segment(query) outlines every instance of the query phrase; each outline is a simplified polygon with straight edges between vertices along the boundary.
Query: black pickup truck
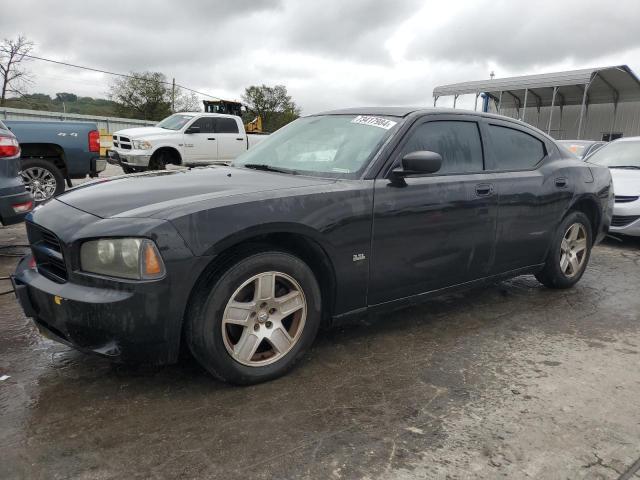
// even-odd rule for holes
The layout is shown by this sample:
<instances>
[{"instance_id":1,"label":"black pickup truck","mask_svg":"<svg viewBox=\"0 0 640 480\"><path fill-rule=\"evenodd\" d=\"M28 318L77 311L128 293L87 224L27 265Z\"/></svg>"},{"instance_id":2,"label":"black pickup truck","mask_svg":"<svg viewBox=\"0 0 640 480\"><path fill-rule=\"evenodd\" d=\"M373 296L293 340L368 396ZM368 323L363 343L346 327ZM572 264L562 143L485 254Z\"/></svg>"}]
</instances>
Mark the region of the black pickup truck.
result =
<instances>
[{"instance_id":1,"label":"black pickup truck","mask_svg":"<svg viewBox=\"0 0 640 480\"><path fill-rule=\"evenodd\" d=\"M12 131L19 141L21 149L21 174L27 190L31 192L36 202L42 202L63 192L66 184L71 187L71 179L84 178L88 176L94 177L106 167L106 159L100 159L100 135L95 123L87 122L55 121L36 121L8 120L4 124Z\"/></svg>"}]
</instances>

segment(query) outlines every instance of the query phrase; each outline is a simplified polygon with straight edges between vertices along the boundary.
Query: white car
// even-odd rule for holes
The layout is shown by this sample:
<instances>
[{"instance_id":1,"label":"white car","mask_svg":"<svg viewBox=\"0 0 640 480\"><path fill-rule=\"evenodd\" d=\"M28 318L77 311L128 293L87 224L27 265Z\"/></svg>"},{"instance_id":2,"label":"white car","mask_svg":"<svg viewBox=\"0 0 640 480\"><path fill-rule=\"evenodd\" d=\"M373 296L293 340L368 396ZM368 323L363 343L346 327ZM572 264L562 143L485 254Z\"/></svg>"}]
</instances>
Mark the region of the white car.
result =
<instances>
[{"instance_id":1,"label":"white car","mask_svg":"<svg viewBox=\"0 0 640 480\"><path fill-rule=\"evenodd\" d=\"M632 137L615 140L588 157L587 162L609 167L612 176L615 195L615 200L613 216L609 232L635 236L640 236L640 137Z\"/></svg>"},{"instance_id":2,"label":"white car","mask_svg":"<svg viewBox=\"0 0 640 480\"><path fill-rule=\"evenodd\" d=\"M184 112L171 115L160 122L154 127L145 127L120 130L113 134L113 146L108 153L110 163L121 165L126 174L136 171L164 169L167 164L184 165L188 166L214 164L228 164L239 155L256 144L264 138L264 134L247 134L240 117L225 114Z\"/></svg>"}]
</instances>

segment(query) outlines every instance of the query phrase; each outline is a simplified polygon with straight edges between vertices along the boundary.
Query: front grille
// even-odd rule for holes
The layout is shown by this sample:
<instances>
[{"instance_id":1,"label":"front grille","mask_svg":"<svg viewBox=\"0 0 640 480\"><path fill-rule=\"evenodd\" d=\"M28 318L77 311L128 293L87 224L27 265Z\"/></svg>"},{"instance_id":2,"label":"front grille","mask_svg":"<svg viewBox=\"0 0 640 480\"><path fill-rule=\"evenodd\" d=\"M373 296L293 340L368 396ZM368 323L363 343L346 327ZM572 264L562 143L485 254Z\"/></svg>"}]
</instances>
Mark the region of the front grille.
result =
<instances>
[{"instance_id":1,"label":"front grille","mask_svg":"<svg viewBox=\"0 0 640 480\"><path fill-rule=\"evenodd\" d=\"M55 234L31 222L26 222L27 234L38 271L44 276L58 283L63 283L67 281L68 275L66 266L60 241Z\"/></svg>"},{"instance_id":2,"label":"front grille","mask_svg":"<svg viewBox=\"0 0 640 480\"><path fill-rule=\"evenodd\" d=\"M633 202L639 199L640 197L638 196L615 196L615 202L618 203L626 203Z\"/></svg>"},{"instance_id":3,"label":"front grille","mask_svg":"<svg viewBox=\"0 0 640 480\"><path fill-rule=\"evenodd\" d=\"M613 215L611 223L611 226L616 227L622 227L626 226L639 219L640 219L640 215L630 216L617 216Z\"/></svg>"},{"instance_id":4,"label":"front grille","mask_svg":"<svg viewBox=\"0 0 640 480\"><path fill-rule=\"evenodd\" d=\"M133 149L132 148L131 142L130 138L121 136L114 135L113 138L113 143L114 147L129 150Z\"/></svg>"}]
</instances>

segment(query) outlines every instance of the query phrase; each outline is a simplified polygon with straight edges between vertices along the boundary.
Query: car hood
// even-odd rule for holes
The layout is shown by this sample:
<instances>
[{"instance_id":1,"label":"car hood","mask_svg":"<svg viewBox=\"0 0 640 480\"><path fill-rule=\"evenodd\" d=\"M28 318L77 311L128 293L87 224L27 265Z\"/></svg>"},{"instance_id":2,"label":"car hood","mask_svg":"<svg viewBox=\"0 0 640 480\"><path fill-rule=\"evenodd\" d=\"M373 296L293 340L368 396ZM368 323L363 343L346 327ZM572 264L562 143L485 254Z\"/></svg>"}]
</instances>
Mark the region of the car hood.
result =
<instances>
[{"instance_id":1,"label":"car hood","mask_svg":"<svg viewBox=\"0 0 640 480\"><path fill-rule=\"evenodd\" d=\"M185 170L175 170L148 172L101 179L78 186L55 198L59 201L83 211L102 218L117 217L147 217L152 216L162 218L171 210L191 203L208 201L207 208L215 205L215 199L239 195L245 195L274 190L291 189L334 182L330 180L229 167L204 167Z\"/></svg>"},{"instance_id":2,"label":"car hood","mask_svg":"<svg viewBox=\"0 0 640 480\"><path fill-rule=\"evenodd\" d=\"M160 136L179 133L177 132L179 131L166 129L155 127L139 127L137 128L131 128L117 131L115 134L132 138L136 138L152 136Z\"/></svg>"},{"instance_id":3,"label":"car hood","mask_svg":"<svg viewBox=\"0 0 640 480\"><path fill-rule=\"evenodd\" d=\"M610 170L613 182L614 191L617 196L636 196L640 195L640 170L612 168Z\"/></svg>"}]
</instances>

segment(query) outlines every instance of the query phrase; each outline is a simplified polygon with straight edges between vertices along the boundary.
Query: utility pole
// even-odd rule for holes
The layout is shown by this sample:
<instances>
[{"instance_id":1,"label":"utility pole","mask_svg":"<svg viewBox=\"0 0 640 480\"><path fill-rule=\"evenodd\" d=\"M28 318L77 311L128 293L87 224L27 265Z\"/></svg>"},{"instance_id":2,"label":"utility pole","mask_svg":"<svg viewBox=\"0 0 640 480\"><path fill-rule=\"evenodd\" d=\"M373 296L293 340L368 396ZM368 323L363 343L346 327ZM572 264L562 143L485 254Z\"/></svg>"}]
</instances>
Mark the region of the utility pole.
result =
<instances>
[{"instance_id":1,"label":"utility pole","mask_svg":"<svg viewBox=\"0 0 640 480\"><path fill-rule=\"evenodd\" d=\"M172 113L175 113L175 78L173 78L172 81Z\"/></svg>"}]
</instances>

